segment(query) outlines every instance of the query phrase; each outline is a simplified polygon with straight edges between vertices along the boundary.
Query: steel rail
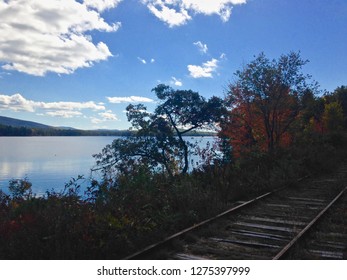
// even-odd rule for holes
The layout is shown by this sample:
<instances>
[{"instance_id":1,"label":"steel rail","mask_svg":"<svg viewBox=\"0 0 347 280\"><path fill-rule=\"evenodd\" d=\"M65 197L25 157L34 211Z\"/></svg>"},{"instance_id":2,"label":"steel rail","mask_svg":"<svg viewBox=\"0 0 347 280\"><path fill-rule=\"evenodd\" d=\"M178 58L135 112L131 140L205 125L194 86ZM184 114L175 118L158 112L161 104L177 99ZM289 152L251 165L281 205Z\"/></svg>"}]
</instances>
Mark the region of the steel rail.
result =
<instances>
[{"instance_id":1,"label":"steel rail","mask_svg":"<svg viewBox=\"0 0 347 280\"><path fill-rule=\"evenodd\" d=\"M231 208L215 216L205 220L192 226L172 235L154 244L150 245L139 251L131 255L124 258L123 260L127 260L134 259L141 257L141 256L151 252L151 251L180 236L207 224L212 222L233 212L248 205L257 201L274 193L284 189L287 187L285 186L266 193L256 197L241 204ZM301 178L297 181L301 181L305 178Z\"/></svg>"},{"instance_id":2,"label":"steel rail","mask_svg":"<svg viewBox=\"0 0 347 280\"><path fill-rule=\"evenodd\" d=\"M273 259L274 260L278 260L285 255L292 246L309 230L321 217L344 193L347 189L347 185L322 211L318 212L320 213L303 229L278 253L277 254Z\"/></svg>"}]
</instances>

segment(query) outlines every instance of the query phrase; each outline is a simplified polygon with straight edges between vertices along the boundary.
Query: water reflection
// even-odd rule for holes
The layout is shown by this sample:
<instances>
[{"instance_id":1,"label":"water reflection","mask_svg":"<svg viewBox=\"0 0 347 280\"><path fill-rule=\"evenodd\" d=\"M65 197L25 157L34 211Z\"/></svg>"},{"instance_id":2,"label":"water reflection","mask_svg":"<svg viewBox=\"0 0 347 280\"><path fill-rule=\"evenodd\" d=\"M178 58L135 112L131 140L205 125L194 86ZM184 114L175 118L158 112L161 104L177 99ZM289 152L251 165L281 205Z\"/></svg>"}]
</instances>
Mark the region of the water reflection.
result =
<instances>
[{"instance_id":1,"label":"water reflection","mask_svg":"<svg viewBox=\"0 0 347 280\"><path fill-rule=\"evenodd\" d=\"M33 170L33 166L34 166L33 162L21 162L20 164L12 162L2 162L0 163L1 177L4 178L11 178L9 177L18 178L23 178L29 173Z\"/></svg>"},{"instance_id":2,"label":"water reflection","mask_svg":"<svg viewBox=\"0 0 347 280\"><path fill-rule=\"evenodd\" d=\"M62 189L67 182L72 178L77 178L78 175L83 175L87 178L90 174L90 168L92 168L95 162L92 154L100 152L103 147L111 143L114 137L16 137L0 137L0 189L7 190L9 180L14 179L22 179L26 176L29 181L33 183L33 190L35 193L44 192L48 189Z\"/></svg>"},{"instance_id":3,"label":"water reflection","mask_svg":"<svg viewBox=\"0 0 347 280\"><path fill-rule=\"evenodd\" d=\"M9 180L14 179L22 179L26 177L33 185L33 192L37 194L42 193L53 188L60 191L71 178L77 178L79 174L87 178L90 176L90 169L94 166L95 161L92 155L99 152L108 144L112 143L115 137L0 137L0 189L7 190ZM198 140L200 146L204 147L208 141L213 142L213 137L192 137L186 138L193 143ZM196 156L190 159L196 162Z\"/></svg>"}]
</instances>

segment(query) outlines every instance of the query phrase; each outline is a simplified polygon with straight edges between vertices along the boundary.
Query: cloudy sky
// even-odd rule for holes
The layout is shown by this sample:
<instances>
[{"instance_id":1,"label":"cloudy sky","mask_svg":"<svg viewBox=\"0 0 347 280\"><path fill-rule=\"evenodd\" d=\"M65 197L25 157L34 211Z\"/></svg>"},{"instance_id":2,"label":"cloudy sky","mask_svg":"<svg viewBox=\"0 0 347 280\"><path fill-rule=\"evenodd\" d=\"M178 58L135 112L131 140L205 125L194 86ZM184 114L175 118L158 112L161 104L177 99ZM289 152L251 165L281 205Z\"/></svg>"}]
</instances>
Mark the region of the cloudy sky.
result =
<instances>
[{"instance_id":1,"label":"cloudy sky","mask_svg":"<svg viewBox=\"0 0 347 280\"><path fill-rule=\"evenodd\" d=\"M347 84L347 0L105 0L0 0L0 115L44 123L49 125L68 126L85 129L105 128L112 129L125 129L129 127L124 110L129 103L145 103L151 111L156 105L155 95L150 91L158 84L164 83L178 89L191 89L200 93L207 98L213 95L224 97L226 85L235 79L234 73L262 51L270 58L276 58L291 51L300 51L303 58L311 61L303 70L320 83L322 90L333 91L336 87Z\"/></svg>"}]
</instances>

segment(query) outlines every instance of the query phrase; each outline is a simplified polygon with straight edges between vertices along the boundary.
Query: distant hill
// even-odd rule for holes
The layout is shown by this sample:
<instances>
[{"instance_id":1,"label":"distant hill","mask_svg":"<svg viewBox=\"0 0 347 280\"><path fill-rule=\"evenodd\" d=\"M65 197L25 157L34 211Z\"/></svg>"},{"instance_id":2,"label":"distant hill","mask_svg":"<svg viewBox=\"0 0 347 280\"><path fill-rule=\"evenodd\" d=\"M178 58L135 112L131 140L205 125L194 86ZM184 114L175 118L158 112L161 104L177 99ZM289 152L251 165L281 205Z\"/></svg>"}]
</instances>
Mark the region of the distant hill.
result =
<instances>
[{"instance_id":1,"label":"distant hill","mask_svg":"<svg viewBox=\"0 0 347 280\"><path fill-rule=\"evenodd\" d=\"M35 122L0 116L0 136L127 136L132 133L127 130L84 130L76 129L71 127L59 126L61 127L50 126Z\"/></svg>"},{"instance_id":2,"label":"distant hill","mask_svg":"<svg viewBox=\"0 0 347 280\"><path fill-rule=\"evenodd\" d=\"M50 126L35 122L27 121L8 117L0 116L0 136L127 136L134 135L134 131L126 130L109 130L105 129L91 130L82 130L64 126L58 127ZM196 131L191 131L185 136L212 136L216 134L212 132Z\"/></svg>"},{"instance_id":3,"label":"distant hill","mask_svg":"<svg viewBox=\"0 0 347 280\"><path fill-rule=\"evenodd\" d=\"M51 129L55 127L50 126L35 122L28 121L12 118L1 116L0 117L0 125L16 127L34 128L47 129Z\"/></svg>"}]
</instances>

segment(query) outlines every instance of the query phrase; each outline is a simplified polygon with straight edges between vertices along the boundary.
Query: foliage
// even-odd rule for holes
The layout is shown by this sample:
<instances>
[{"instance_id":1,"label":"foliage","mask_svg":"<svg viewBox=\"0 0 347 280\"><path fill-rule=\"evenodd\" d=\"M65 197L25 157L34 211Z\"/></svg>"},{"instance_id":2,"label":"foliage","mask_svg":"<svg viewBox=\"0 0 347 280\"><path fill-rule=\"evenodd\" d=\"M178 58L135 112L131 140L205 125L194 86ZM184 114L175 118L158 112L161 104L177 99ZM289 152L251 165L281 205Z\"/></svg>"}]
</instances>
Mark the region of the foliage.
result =
<instances>
[{"instance_id":1,"label":"foliage","mask_svg":"<svg viewBox=\"0 0 347 280\"><path fill-rule=\"evenodd\" d=\"M291 141L291 129L295 122L300 111L300 98L309 90L314 91L315 87L306 83L311 77L302 73L301 69L308 62L301 59L299 53L293 52L287 55L283 55L277 60L270 60L262 53L251 62L244 67L244 69L236 72L237 80L235 83L229 85L229 89L226 100L231 108L229 115L223 125L221 134L231 139L231 145L237 158L244 152L258 151L263 152L271 152L280 147L288 145Z\"/></svg>"},{"instance_id":2,"label":"foliage","mask_svg":"<svg viewBox=\"0 0 347 280\"><path fill-rule=\"evenodd\" d=\"M225 110L226 105L217 96L207 100L192 90L175 90L165 85L159 85L153 89L160 102L153 113L149 113L144 105L128 105L127 116L133 127L132 133L126 137L116 139L95 156L97 163L103 174L102 180L91 179L84 194L80 192L83 175L69 181L61 192L49 191L41 197L32 194L31 183L26 179L14 179L9 182L10 195L0 191L0 259L119 259L184 228L225 210L237 200L250 198L261 192L286 185L295 186L297 179L307 175L317 175L334 170L339 163L347 158L346 107L347 94L346 87L337 88L333 93L317 96L315 87L307 84L309 77L301 73L301 68L306 64L296 52L271 61L261 54L241 71L237 71L238 80L230 85L227 98L229 113ZM182 138L193 130L203 128L212 128L221 121L220 145L225 156L222 161L216 160L216 148L210 145L205 149L198 149L196 144L190 145ZM189 172L188 154L195 152L206 160L206 164Z\"/></svg>"},{"instance_id":3,"label":"foliage","mask_svg":"<svg viewBox=\"0 0 347 280\"><path fill-rule=\"evenodd\" d=\"M344 120L343 111L340 103L336 102L331 102L333 103L325 104L324 112L322 116L322 119L324 127L327 131L331 132L335 132L341 130L344 124Z\"/></svg>"},{"instance_id":4,"label":"foliage","mask_svg":"<svg viewBox=\"0 0 347 280\"><path fill-rule=\"evenodd\" d=\"M296 135L300 135L300 131L305 132L306 136L315 137L314 134L326 135L330 136L334 135L341 138L343 130L347 128L345 125L347 116L343 108L347 103L343 105L347 100L347 92L343 86L338 88L333 93L326 93L323 95L318 97L314 97L311 92L306 92L302 99L302 106L298 118L299 125L296 129Z\"/></svg>"},{"instance_id":5,"label":"foliage","mask_svg":"<svg viewBox=\"0 0 347 280\"><path fill-rule=\"evenodd\" d=\"M11 194L14 199L30 198L32 195L31 189L32 185L27 179L27 178L23 179L14 179L10 180L9 185L9 190Z\"/></svg>"},{"instance_id":6,"label":"foliage","mask_svg":"<svg viewBox=\"0 0 347 280\"><path fill-rule=\"evenodd\" d=\"M186 141L183 136L194 130L198 129L207 128L212 129L214 124L219 121L224 108L221 98L213 97L207 101L196 92L189 90L175 90L168 86L161 84L154 88L153 90L159 100L159 104L153 113L149 113L143 104L134 105L130 104L127 108L127 116L134 132L133 136L126 138L114 140L112 144L105 147L102 152L94 156L97 160L98 168L102 170L105 177L119 173L120 174L131 172L134 166L146 166L153 172L166 172L171 177L179 173L186 174L189 168L189 155L194 146Z\"/></svg>"},{"instance_id":7,"label":"foliage","mask_svg":"<svg viewBox=\"0 0 347 280\"><path fill-rule=\"evenodd\" d=\"M347 126L347 86L341 86L337 88L330 94L325 96L326 103L337 102L341 105L341 107L344 119L344 127L346 130Z\"/></svg>"},{"instance_id":8,"label":"foliage","mask_svg":"<svg viewBox=\"0 0 347 280\"><path fill-rule=\"evenodd\" d=\"M169 180L165 174L152 172L145 166L135 166L131 171L123 173L118 178L117 186L101 181L91 180L85 194L81 193L81 177L71 180L61 192L49 191L43 196L26 195L31 193L28 183L23 189L24 181L15 181L19 190L9 195L0 192L0 259L120 259L148 245L202 220L210 217L226 209L236 200L250 198L261 192L290 184L294 186L297 179L311 173L313 177L325 172L331 172L346 156L347 138L340 138L344 145L335 145L335 141L330 137L317 134L315 138L302 138L293 145L280 150L274 156L268 153L260 154L255 153L232 164L219 163L185 174L177 175L174 180Z\"/></svg>"}]
</instances>

